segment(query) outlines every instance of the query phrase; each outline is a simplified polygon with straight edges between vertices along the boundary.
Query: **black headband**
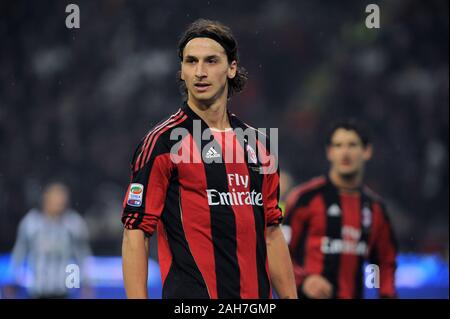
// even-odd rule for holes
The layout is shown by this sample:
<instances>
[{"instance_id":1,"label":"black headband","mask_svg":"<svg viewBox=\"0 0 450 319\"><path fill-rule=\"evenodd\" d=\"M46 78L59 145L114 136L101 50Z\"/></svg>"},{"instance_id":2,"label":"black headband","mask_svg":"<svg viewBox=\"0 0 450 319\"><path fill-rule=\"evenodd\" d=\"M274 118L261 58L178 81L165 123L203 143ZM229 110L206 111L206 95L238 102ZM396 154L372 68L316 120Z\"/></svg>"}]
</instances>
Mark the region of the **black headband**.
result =
<instances>
[{"instance_id":1,"label":"black headband","mask_svg":"<svg viewBox=\"0 0 450 319\"><path fill-rule=\"evenodd\" d=\"M179 57L181 61L183 57L183 51L185 47L188 42L195 38L209 38L219 43L224 49L229 61L237 59L237 57L233 58L232 55L236 49L236 46L232 47L231 47L230 43L225 43L230 41L224 41L224 39L217 35L218 34L207 32L208 33L203 32L201 33L196 33L192 34L188 37L181 43L180 42L179 51Z\"/></svg>"}]
</instances>

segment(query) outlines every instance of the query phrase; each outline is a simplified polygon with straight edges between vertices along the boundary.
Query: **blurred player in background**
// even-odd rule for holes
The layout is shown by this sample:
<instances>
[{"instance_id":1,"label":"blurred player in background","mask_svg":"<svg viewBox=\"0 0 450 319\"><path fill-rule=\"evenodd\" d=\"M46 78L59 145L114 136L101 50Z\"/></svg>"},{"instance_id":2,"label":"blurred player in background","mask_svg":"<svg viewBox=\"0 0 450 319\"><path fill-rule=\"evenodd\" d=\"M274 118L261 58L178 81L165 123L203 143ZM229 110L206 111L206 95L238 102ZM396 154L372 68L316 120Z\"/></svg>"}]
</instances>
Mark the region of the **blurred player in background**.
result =
<instances>
[{"instance_id":1,"label":"blurred player in background","mask_svg":"<svg viewBox=\"0 0 450 319\"><path fill-rule=\"evenodd\" d=\"M365 164L371 159L373 150L366 130L361 124L351 120L345 120L335 124L327 136L326 149L327 157L331 165L328 176L318 177L293 189L288 197L284 230L291 252L299 297L310 298L362 298L364 278L363 264L366 261L379 267L379 276L374 276L373 283L375 287L379 284L379 297L396 297L395 282L396 258L397 250L391 225L383 201L363 184Z\"/></svg>"},{"instance_id":2,"label":"blurred player in background","mask_svg":"<svg viewBox=\"0 0 450 319\"><path fill-rule=\"evenodd\" d=\"M16 279L17 284L24 284L23 264L26 262L32 273L32 280L28 292L31 298L68 298L68 291L66 286L67 266L74 263L79 266L81 279L82 297L92 297L91 291L86 285L84 264L87 257L91 255L88 239L88 231L87 226L81 216L75 211L68 208L69 198L69 190L63 183L51 183L44 189L41 208L36 208L29 211L22 220L19 225L17 237L12 254L12 266Z\"/></svg>"},{"instance_id":3,"label":"blurred player in background","mask_svg":"<svg viewBox=\"0 0 450 319\"><path fill-rule=\"evenodd\" d=\"M271 173L263 174L255 149L265 154L269 146L258 139L252 149L250 140L238 139L235 132L239 129L245 130L249 127L228 111L227 102L231 95L242 90L247 77L238 64L237 44L229 28L217 22L200 19L189 26L179 42L179 56L181 64L180 78L187 100L179 111L151 131L137 148L132 164L132 179L125 198L122 220L125 227L122 254L125 286L128 298L147 298L148 237L158 228L158 254L163 284L162 298L271 298L273 285L280 298L296 298L295 282L288 248L280 227L282 213L278 205L279 195L279 179L277 167ZM178 128L187 133L183 137L181 145L187 145L189 162L175 163L170 155L179 154L173 147L179 141L171 139L171 132ZM200 133L211 133L207 141L195 139L195 125L199 125ZM227 161L226 153L246 159L241 161Z\"/></svg>"}]
</instances>

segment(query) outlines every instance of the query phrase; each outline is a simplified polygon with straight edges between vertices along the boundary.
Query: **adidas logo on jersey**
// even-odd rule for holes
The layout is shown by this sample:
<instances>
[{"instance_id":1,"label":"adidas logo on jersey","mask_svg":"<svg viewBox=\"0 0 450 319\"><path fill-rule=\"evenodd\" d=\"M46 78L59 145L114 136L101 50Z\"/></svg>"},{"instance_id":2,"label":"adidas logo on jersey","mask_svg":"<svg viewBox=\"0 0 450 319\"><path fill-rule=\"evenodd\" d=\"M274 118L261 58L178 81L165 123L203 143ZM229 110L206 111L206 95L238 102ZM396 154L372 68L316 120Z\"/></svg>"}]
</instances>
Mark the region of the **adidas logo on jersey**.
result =
<instances>
[{"instance_id":1,"label":"adidas logo on jersey","mask_svg":"<svg viewBox=\"0 0 450 319\"><path fill-rule=\"evenodd\" d=\"M208 151L205 156L207 159L216 158L218 158L222 156L213 148L215 147L211 147Z\"/></svg>"},{"instance_id":2,"label":"adidas logo on jersey","mask_svg":"<svg viewBox=\"0 0 450 319\"><path fill-rule=\"evenodd\" d=\"M341 215L341 210L337 204L333 204L328 208L327 213L328 216L336 217Z\"/></svg>"}]
</instances>

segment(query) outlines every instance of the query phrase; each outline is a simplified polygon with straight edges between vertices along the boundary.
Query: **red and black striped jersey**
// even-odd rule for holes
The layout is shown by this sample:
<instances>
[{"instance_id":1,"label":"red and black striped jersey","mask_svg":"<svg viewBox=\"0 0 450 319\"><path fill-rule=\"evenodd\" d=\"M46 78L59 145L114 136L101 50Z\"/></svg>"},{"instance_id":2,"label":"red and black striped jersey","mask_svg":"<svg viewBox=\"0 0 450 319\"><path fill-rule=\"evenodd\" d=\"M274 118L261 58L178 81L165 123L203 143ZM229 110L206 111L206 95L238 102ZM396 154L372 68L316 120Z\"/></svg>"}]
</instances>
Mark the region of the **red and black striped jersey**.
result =
<instances>
[{"instance_id":1,"label":"red and black striped jersey","mask_svg":"<svg viewBox=\"0 0 450 319\"><path fill-rule=\"evenodd\" d=\"M306 297L302 291L302 285L305 278L311 274L319 274L325 277L333 286L333 298L363 298L364 261L378 266L379 272L379 289L380 297L396 297L395 280L397 246L385 207L379 196L375 194L366 187L361 187L357 193L340 193L328 177L319 177L293 189L288 197L287 201L284 231L288 238L294 269L299 296Z\"/></svg>"},{"instance_id":2,"label":"red and black striped jersey","mask_svg":"<svg viewBox=\"0 0 450 319\"><path fill-rule=\"evenodd\" d=\"M123 204L122 222L127 229L140 229L151 236L157 228L158 238L158 255L163 285L163 298L272 298L265 239L266 227L281 224L282 213L278 205L279 195L279 176L278 165L262 174L268 158L273 159L266 135L258 135L253 142L251 137L237 138L236 129L256 131L228 112L232 129L225 131L213 131L186 103L176 113L150 131L137 147L132 162L132 177ZM208 130L210 136L200 136Z\"/></svg>"}]
</instances>

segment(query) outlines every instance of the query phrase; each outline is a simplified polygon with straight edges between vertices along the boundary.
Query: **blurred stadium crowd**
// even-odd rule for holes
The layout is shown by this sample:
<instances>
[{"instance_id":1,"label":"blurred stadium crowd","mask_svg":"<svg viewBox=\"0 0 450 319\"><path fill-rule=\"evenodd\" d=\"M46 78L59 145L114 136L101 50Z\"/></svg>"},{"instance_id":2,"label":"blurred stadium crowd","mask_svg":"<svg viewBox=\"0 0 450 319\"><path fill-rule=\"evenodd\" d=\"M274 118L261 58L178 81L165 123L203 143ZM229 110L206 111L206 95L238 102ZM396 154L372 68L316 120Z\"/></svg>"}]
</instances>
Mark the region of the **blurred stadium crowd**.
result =
<instances>
[{"instance_id":1,"label":"blurred stadium crowd","mask_svg":"<svg viewBox=\"0 0 450 319\"><path fill-rule=\"evenodd\" d=\"M133 151L140 139L151 127L180 106L181 100L175 76L179 66L176 49L179 34L187 24L200 17L219 20L231 26L239 42L241 63L249 72L248 87L231 101L231 110L258 128L279 128L280 167L296 184L327 171L323 143L326 130L334 119L349 116L364 120L371 127L376 153L367 170L367 184L386 199L402 252L438 252L448 258L448 112L449 108L448 81L448 1L377 1L381 9L381 29L367 29L364 24L366 3L359 1L201 1L193 3L179 0L153 1L91 1L77 1L81 14L81 28L70 30L65 27L65 2L53 1L2 1L0 5L0 146L0 252L10 252L14 243L18 223L28 210L37 205L44 185L54 179L65 181L72 191L72 207L84 216L88 224L94 255L120 255L122 227L120 221L122 200L129 180L129 165Z\"/></svg>"}]
</instances>

